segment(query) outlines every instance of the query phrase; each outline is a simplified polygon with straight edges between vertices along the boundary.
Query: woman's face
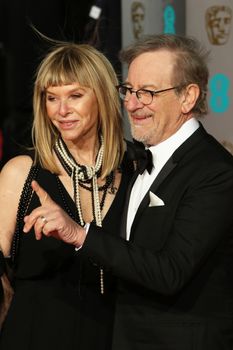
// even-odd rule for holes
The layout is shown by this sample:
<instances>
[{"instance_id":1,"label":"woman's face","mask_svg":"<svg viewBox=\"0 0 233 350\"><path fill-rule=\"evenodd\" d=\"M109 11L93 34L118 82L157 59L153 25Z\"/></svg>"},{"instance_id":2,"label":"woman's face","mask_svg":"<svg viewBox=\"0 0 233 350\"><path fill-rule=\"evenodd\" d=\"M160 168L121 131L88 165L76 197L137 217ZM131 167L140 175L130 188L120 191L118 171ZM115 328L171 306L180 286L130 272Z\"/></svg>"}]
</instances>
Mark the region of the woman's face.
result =
<instances>
[{"instance_id":1,"label":"woman's face","mask_svg":"<svg viewBox=\"0 0 233 350\"><path fill-rule=\"evenodd\" d=\"M96 138L98 125L98 105L95 93L91 88L84 87L77 83L72 83L72 84L57 86L49 86L46 90L46 108L49 119L59 131L64 141L78 142L94 138Z\"/></svg>"}]
</instances>

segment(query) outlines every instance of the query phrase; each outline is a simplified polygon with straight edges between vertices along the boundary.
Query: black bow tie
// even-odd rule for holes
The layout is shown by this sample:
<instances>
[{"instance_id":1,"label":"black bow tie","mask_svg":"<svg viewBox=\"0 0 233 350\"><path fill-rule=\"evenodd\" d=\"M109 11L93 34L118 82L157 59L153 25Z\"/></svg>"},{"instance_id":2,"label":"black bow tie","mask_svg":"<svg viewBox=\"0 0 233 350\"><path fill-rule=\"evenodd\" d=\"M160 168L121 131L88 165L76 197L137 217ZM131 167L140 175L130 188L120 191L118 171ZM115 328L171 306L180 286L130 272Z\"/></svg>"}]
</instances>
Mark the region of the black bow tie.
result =
<instances>
[{"instance_id":1,"label":"black bow tie","mask_svg":"<svg viewBox=\"0 0 233 350\"><path fill-rule=\"evenodd\" d=\"M151 172L153 167L153 159L151 151L148 149L144 149L143 157L138 160L138 170L140 174L143 174L146 169L150 175Z\"/></svg>"},{"instance_id":2,"label":"black bow tie","mask_svg":"<svg viewBox=\"0 0 233 350\"><path fill-rule=\"evenodd\" d=\"M128 150L131 154L131 159L135 160L137 164L137 169L140 174L144 174L143 173L146 169L150 175L151 172L153 167L153 159L151 151L149 149L145 149L145 148L144 144L140 142L133 139L133 143L132 147L128 147ZM133 150L132 148L133 146Z\"/></svg>"}]
</instances>

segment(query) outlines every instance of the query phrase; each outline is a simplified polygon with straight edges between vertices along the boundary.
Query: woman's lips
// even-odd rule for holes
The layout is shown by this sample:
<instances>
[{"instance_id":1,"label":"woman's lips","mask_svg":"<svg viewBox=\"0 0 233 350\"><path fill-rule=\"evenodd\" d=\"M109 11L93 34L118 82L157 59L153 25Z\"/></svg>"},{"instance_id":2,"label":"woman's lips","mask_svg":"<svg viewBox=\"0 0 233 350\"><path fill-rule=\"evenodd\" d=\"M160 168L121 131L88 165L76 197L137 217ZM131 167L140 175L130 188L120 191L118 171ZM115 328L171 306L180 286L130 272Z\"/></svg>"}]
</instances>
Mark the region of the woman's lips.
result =
<instances>
[{"instance_id":1,"label":"woman's lips","mask_svg":"<svg viewBox=\"0 0 233 350\"><path fill-rule=\"evenodd\" d=\"M61 121L63 122L59 122L60 128L64 130L71 129L79 122L77 121Z\"/></svg>"}]
</instances>

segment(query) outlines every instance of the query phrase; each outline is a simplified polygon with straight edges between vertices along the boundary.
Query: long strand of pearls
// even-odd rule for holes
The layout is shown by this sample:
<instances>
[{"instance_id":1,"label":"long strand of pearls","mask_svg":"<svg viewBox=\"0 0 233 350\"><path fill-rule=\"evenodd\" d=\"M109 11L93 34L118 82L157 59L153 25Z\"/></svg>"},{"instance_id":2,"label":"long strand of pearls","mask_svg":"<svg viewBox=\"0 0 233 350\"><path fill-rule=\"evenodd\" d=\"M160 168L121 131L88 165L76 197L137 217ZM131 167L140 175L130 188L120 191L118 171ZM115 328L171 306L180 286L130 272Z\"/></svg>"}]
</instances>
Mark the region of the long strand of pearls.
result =
<instances>
[{"instance_id":1,"label":"long strand of pearls","mask_svg":"<svg viewBox=\"0 0 233 350\"><path fill-rule=\"evenodd\" d=\"M79 165L72 156L68 150L64 142L61 138L57 139L55 145L55 151L61 163L67 172L70 177L72 178L73 186L74 199L78 213L80 225L84 226L85 222L83 218L81 204L79 186L79 182L83 181L92 180L92 198L93 214L94 220L97 226L102 226L102 216L100 202L98 187L97 178L102 165L104 152L103 139L101 134L101 145L97 157L96 162L94 166L89 166ZM101 294L104 294L104 273L103 268L100 267L100 290Z\"/></svg>"}]
</instances>

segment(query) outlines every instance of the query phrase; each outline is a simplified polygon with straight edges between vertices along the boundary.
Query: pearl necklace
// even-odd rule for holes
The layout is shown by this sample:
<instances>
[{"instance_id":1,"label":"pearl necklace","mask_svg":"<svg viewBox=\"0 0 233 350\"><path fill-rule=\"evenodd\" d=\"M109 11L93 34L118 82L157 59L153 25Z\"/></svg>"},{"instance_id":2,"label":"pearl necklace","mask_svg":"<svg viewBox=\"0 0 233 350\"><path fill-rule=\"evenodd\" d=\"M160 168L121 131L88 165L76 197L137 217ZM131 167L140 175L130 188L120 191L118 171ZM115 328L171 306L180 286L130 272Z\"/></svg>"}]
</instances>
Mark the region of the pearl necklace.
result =
<instances>
[{"instance_id":1,"label":"pearl necklace","mask_svg":"<svg viewBox=\"0 0 233 350\"><path fill-rule=\"evenodd\" d=\"M102 227L102 219L101 210L104 203L100 204L99 192L97 180L100 174L103 158L104 149L103 142L103 138L101 135L101 145L98 152L95 165L91 166L79 165L72 156L63 140L60 138L57 139L54 149L56 154L62 165L70 177L72 178L73 182L74 199L78 212L80 223L83 227L86 224L83 218L81 206L80 197L79 185L86 188L84 183L91 183L92 198L93 204L93 213L95 224Z\"/></svg>"},{"instance_id":2,"label":"pearl necklace","mask_svg":"<svg viewBox=\"0 0 233 350\"><path fill-rule=\"evenodd\" d=\"M109 176L106 177L106 181L105 185L98 187L97 179L100 175L103 158L104 148L103 143L103 139L102 134L100 140L101 143L96 160L96 163L94 167L79 165L72 156L63 140L60 138L58 138L55 144L54 150L56 154L62 165L66 171L73 181L74 199L78 213L79 218L79 222L83 227L85 224L82 213L81 207L79 187L80 186L92 192L92 204L94 221L97 226L102 226L102 217L101 213L104 203L106 197L107 191L110 187L110 193L113 194L115 193L114 182L114 175L113 171ZM100 267L100 290L101 294L104 294L104 271L102 267ZM100 203L99 195L99 191L103 191L102 201ZM91 188L86 185L87 183L91 183Z\"/></svg>"}]
</instances>

